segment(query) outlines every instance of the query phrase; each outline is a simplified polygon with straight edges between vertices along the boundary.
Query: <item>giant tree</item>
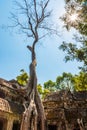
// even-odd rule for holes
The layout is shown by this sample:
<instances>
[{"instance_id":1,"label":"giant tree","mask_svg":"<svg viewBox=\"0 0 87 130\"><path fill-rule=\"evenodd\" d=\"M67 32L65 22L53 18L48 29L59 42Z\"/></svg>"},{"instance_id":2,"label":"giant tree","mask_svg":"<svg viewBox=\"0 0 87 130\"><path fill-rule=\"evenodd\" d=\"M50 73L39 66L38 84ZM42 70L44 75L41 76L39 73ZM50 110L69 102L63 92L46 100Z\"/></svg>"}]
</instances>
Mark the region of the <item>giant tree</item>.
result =
<instances>
[{"instance_id":1,"label":"giant tree","mask_svg":"<svg viewBox=\"0 0 87 130\"><path fill-rule=\"evenodd\" d=\"M44 110L39 94L37 90L37 83L36 66L37 65L36 58L36 54L35 50L37 43L38 45L39 40L46 36L47 34L56 32L57 33L55 29L51 28L50 24L46 24L48 23L48 19L51 13L51 11L47 11L47 7L50 1L51 0L22 0L21 2L15 1L16 4L18 8L19 14L17 13L11 13L13 22L14 22L13 27L17 27L17 29L21 30L21 32L25 34L29 39L29 43L27 46L28 49L31 53L31 62L29 68L30 69L29 76L29 80L26 87L25 88L25 92L24 97L25 95L25 101L24 99L23 103L25 107L25 110L23 114L21 126L21 130L37 130L37 125L39 130L45 130L45 117Z\"/></svg>"}]
</instances>

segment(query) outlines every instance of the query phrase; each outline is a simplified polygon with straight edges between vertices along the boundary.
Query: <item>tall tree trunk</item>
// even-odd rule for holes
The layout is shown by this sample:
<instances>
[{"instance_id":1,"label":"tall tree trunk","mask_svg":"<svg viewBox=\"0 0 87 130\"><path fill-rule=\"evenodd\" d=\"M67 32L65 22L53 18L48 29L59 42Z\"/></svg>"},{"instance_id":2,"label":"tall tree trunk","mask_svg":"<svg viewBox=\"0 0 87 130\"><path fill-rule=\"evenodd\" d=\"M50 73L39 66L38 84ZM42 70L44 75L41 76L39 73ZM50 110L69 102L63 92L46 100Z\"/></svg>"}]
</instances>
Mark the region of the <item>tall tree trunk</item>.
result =
<instances>
[{"instance_id":1,"label":"tall tree trunk","mask_svg":"<svg viewBox=\"0 0 87 130\"><path fill-rule=\"evenodd\" d=\"M35 51L33 47L32 49L29 45L28 48L31 52L32 56L32 61L30 65L30 78L28 83L27 96L27 101L28 107L25 102L25 110L22 117L21 127L20 130L38 130L37 127L39 123L40 127L39 125L40 129L41 130L45 130L45 117L43 105L40 98L37 88L37 83L36 68L36 60Z\"/></svg>"},{"instance_id":2,"label":"tall tree trunk","mask_svg":"<svg viewBox=\"0 0 87 130\"><path fill-rule=\"evenodd\" d=\"M40 126L40 130L46 130L45 125L45 120L46 122L45 115L43 105L42 103L38 92L36 88L36 92L35 90L36 94L35 92L35 102L37 107L38 117L38 122Z\"/></svg>"}]
</instances>

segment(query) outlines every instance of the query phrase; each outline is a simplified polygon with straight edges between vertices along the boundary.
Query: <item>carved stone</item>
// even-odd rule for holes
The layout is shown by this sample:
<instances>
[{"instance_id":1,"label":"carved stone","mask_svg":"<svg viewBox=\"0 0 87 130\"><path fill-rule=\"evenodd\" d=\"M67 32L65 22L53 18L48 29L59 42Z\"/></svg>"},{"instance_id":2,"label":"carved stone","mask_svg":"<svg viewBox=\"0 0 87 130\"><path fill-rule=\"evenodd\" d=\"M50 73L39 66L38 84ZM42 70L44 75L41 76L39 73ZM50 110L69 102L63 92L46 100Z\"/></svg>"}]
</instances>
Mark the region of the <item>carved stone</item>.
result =
<instances>
[{"instance_id":1,"label":"carved stone","mask_svg":"<svg viewBox=\"0 0 87 130\"><path fill-rule=\"evenodd\" d=\"M55 92L47 96L43 101L46 118L46 130L87 130L87 92L71 92L67 90L63 90L61 91ZM3 79L0 79L0 130L20 130L21 118L24 111L24 108L22 104L24 99L25 99L24 92L19 90L21 90L21 87L15 80L7 81ZM34 123L36 123L35 120Z\"/></svg>"}]
</instances>

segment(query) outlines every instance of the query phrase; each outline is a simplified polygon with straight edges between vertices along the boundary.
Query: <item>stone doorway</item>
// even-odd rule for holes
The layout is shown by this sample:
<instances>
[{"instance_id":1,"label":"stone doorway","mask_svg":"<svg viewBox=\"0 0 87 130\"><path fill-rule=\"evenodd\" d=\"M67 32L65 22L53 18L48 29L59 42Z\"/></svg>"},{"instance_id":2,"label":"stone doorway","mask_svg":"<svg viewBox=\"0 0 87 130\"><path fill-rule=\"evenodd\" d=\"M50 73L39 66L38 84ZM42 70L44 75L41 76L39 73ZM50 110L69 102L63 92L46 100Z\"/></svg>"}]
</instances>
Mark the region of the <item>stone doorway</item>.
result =
<instances>
[{"instance_id":1,"label":"stone doorway","mask_svg":"<svg viewBox=\"0 0 87 130\"><path fill-rule=\"evenodd\" d=\"M48 125L48 130L57 130L57 126L55 125Z\"/></svg>"},{"instance_id":2,"label":"stone doorway","mask_svg":"<svg viewBox=\"0 0 87 130\"><path fill-rule=\"evenodd\" d=\"M0 130L3 130L3 122L4 121L0 120Z\"/></svg>"},{"instance_id":3,"label":"stone doorway","mask_svg":"<svg viewBox=\"0 0 87 130\"><path fill-rule=\"evenodd\" d=\"M1 117L0 122L0 130L6 130L7 124L7 120L6 119L2 119Z\"/></svg>"},{"instance_id":4,"label":"stone doorway","mask_svg":"<svg viewBox=\"0 0 87 130\"><path fill-rule=\"evenodd\" d=\"M14 121L13 123L13 127L12 130L20 130L20 125L18 121Z\"/></svg>"},{"instance_id":5,"label":"stone doorway","mask_svg":"<svg viewBox=\"0 0 87 130\"><path fill-rule=\"evenodd\" d=\"M80 130L80 128L77 122L75 125L74 123L74 129L72 130Z\"/></svg>"}]
</instances>

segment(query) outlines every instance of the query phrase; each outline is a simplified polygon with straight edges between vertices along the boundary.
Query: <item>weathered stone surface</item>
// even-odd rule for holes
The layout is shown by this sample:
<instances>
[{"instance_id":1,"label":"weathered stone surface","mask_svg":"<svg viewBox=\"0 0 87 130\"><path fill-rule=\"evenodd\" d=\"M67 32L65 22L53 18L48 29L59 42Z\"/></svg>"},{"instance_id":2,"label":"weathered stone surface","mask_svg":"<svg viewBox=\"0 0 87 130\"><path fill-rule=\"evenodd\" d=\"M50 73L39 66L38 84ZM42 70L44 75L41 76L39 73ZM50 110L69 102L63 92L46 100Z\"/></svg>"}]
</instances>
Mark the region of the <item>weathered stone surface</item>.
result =
<instances>
[{"instance_id":1,"label":"weathered stone surface","mask_svg":"<svg viewBox=\"0 0 87 130\"><path fill-rule=\"evenodd\" d=\"M17 88L16 86L18 85L15 85L15 88L13 82L9 81L7 81L3 79L0 78L0 130L12 130L15 125L14 123L15 121L18 126L19 127L21 120L22 114L24 110L24 108L22 104L23 95L20 94L18 90L17 92ZM19 128L17 129L19 130Z\"/></svg>"},{"instance_id":2,"label":"weathered stone surface","mask_svg":"<svg viewBox=\"0 0 87 130\"><path fill-rule=\"evenodd\" d=\"M72 93L69 91L62 90L51 94L46 97L43 103L47 120L48 128L48 130L87 130L87 92L74 92ZM20 93L21 87L15 80L7 81L3 79L0 79L0 120L4 120L2 121L6 124L4 126L5 130L12 130L12 128L14 121L16 121L20 122L22 114L24 110L24 107L22 106L22 102L25 97L22 90Z\"/></svg>"},{"instance_id":3,"label":"weathered stone surface","mask_svg":"<svg viewBox=\"0 0 87 130\"><path fill-rule=\"evenodd\" d=\"M87 130L87 92L76 92L70 93L72 92L68 91L63 90L63 91L56 92L51 94L46 97L43 103L44 103L44 107L47 119L47 121L49 125L55 125L53 124L57 125L57 127L63 124L65 124L65 126L66 130L75 130L73 129L78 130L76 129L81 130ZM80 126L81 125L83 125L81 129ZM61 128L62 130L64 129L62 128ZM60 130L59 128L58 130ZM80 121L80 124L79 123Z\"/></svg>"}]
</instances>

